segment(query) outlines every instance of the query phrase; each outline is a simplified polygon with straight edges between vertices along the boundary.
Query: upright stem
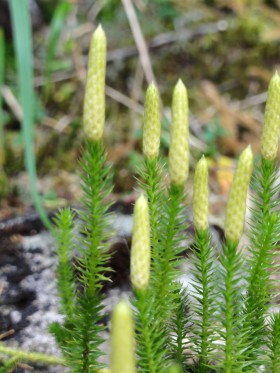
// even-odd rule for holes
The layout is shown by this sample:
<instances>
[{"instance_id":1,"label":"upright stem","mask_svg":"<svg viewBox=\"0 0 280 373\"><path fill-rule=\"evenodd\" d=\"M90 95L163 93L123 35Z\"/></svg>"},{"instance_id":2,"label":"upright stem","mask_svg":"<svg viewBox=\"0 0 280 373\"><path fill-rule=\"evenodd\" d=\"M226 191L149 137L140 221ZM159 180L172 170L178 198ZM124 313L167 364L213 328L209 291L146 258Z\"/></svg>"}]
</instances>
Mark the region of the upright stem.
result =
<instances>
[{"instance_id":1,"label":"upright stem","mask_svg":"<svg viewBox=\"0 0 280 373\"><path fill-rule=\"evenodd\" d=\"M172 309L172 299L170 294L170 290L175 279L174 271L174 267L178 265L178 263L180 248L176 247L176 241L178 233L180 233L180 226L181 216L177 216L181 214L181 206L184 195L184 190L183 188L171 185L169 195L169 199L167 202L166 220L164 230L161 237L162 243L158 245L157 250L162 250L156 254L159 259L158 263L155 263L156 281L155 297L159 301L159 305L162 311L162 319L168 317L165 311L169 308L164 303L164 299L171 304L171 308L169 307L170 312Z\"/></svg>"},{"instance_id":2,"label":"upright stem","mask_svg":"<svg viewBox=\"0 0 280 373\"><path fill-rule=\"evenodd\" d=\"M154 358L155 354L155 349L156 347L154 343L153 326L151 325L154 320L151 320L151 316L149 313L148 297L147 290L141 290L136 292L135 290L136 304L138 311L137 317L138 321L136 324L138 328L138 335L139 341L137 345L141 348L141 351L139 350L140 359L139 360L141 371L147 373L155 373L159 372L160 367L157 366L157 362Z\"/></svg>"},{"instance_id":3,"label":"upright stem","mask_svg":"<svg viewBox=\"0 0 280 373\"><path fill-rule=\"evenodd\" d=\"M199 305L198 313L201 313L202 318L201 325L200 336L201 338L200 343L200 347L199 358L200 364L199 371L202 373L207 371L208 369L206 366L208 362L208 358L210 343L209 338L211 334L209 317L210 319L210 311L214 312L213 311L210 296L211 289L210 288L211 277L213 277L212 268L213 262L210 262L211 258L210 259L211 253L209 245L209 238L208 231L202 231L200 232L196 232L196 250L195 248L196 261L195 265L196 269L194 273L197 281L197 286L199 287L198 294L201 301Z\"/></svg>"},{"instance_id":4,"label":"upright stem","mask_svg":"<svg viewBox=\"0 0 280 373\"><path fill-rule=\"evenodd\" d=\"M225 349L224 372L227 373L231 373L236 362L236 347L237 343L238 335L236 335L237 330L238 314L239 311L238 306L238 295L241 296L242 295L237 293L235 278L238 264L237 261L237 250L238 242L226 242L224 249L224 255L222 259L222 263L224 268L224 282L225 286L223 295L225 304L224 313L225 340Z\"/></svg>"},{"instance_id":5,"label":"upright stem","mask_svg":"<svg viewBox=\"0 0 280 373\"><path fill-rule=\"evenodd\" d=\"M271 317L271 342L269 347L271 352L270 356L271 362L271 373L275 373L279 372L280 366L280 313L278 313L272 316Z\"/></svg>"},{"instance_id":6,"label":"upright stem","mask_svg":"<svg viewBox=\"0 0 280 373\"><path fill-rule=\"evenodd\" d=\"M153 250L157 244L159 240L158 222L158 218L160 213L158 200L160 189L159 182L160 184L160 176L158 164L158 159L145 159L146 171L146 192L148 197L150 214L151 236L151 243ZM153 254L157 254L154 251Z\"/></svg>"},{"instance_id":7,"label":"upright stem","mask_svg":"<svg viewBox=\"0 0 280 373\"><path fill-rule=\"evenodd\" d=\"M251 245L250 271L248 275L248 290L244 310L245 314L244 323L244 329L247 329L247 339L246 343L248 347L246 354L246 360L251 362L252 366L260 365L255 356L262 355L261 347L265 342L267 334L265 324L265 316L268 310L268 301L272 294L272 284L269 270L273 269L273 248L279 240L278 227L278 222L279 218L273 210L273 198L277 191L273 184L275 179L276 169L275 162L262 159L261 163L254 178L255 184L253 184L253 188L256 195L254 208L252 212L251 236L252 246Z\"/></svg>"}]
</instances>

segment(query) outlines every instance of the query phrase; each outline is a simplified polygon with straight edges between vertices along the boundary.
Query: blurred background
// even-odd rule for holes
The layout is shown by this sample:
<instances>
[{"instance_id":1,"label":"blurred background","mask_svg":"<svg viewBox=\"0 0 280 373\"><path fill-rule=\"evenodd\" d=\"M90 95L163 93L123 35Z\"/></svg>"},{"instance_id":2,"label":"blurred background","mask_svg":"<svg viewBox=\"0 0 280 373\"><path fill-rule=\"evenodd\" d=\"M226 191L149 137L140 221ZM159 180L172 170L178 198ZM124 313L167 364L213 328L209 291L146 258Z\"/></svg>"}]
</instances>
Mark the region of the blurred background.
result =
<instances>
[{"instance_id":1,"label":"blurred background","mask_svg":"<svg viewBox=\"0 0 280 373\"><path fill-rule=\"evenodd\" d=\"M114 199L129 199L133 195L138 166L142 159L141 148L143 103L147 84L153 80L158 86L162 101L162 134L161 149L164 163L168 154L171 98L174 85L180 77L188 88L190 111L191 174L189 180L192 185L192 172L200 155L205 154L208 158L210 170L211 213L218 216L226 198L237 156L250 142L256 155L259 151L260 135L267 89L270 78L280 64L280 0L274 0L30 0L0 0L0 83L2 93L0 103L0 220L34 211L34 195L36 188L44 208L48 211L70 204L75 205L80 200L81 192L77 170L80 151L83 142L82 113L88 50L92 33L100 22L107 35L108 42L106 91L107 97L105 143L108 150L108 160L114 163ZM31 111L29 127L23 120L25 109ZM30 106L29 93L24 84L33 87L33 100ZM27 19L21 8L25 3L28 8ZM32 161L36 167L37 177L32 167ZM23 31L26 27L30 29L30 33ZM28 53L32 58L28 64ZM23 63L24 53L27 59ZM24 66L28 69L25 75Z\"/></svg>"}]
</instances>

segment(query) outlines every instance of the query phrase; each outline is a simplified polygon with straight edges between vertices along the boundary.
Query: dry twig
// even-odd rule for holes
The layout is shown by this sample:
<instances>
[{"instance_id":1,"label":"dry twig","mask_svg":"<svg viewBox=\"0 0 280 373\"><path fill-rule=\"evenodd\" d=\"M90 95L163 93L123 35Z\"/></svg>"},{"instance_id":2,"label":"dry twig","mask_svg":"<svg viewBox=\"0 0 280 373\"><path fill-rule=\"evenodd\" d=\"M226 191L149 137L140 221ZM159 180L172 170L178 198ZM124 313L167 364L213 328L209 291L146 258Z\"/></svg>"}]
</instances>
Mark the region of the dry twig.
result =
<instances>
[{"instance_id":1,"label":"dry twig","mask_svg":"<svg viewBox=\"0 0 280 373\"><path fill-rule=\"evenodd\" d=\"M139 23L131 0L122 0L123 5L131 28L132 32L138 51L141 62L147 82L149 83L153 81L156 85L156 80L153 71L149 55L147 46L143 36L141 28Z\"/></svg>"}]
</instances>

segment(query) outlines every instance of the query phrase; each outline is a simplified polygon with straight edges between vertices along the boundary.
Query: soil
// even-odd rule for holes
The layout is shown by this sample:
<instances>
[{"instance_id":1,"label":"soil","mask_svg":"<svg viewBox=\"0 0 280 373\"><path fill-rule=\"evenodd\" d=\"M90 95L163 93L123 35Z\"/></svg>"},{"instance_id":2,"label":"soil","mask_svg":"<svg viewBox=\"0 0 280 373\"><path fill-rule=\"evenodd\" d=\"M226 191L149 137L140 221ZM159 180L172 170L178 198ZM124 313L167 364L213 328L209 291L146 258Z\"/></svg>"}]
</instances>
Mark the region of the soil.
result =
<instances>
[{"instance_id":1,"label":"soil","mask_svg":"<svg viewBox=\"0 0 280 373\"><path fill-rule=\"evenodd\" d=\"M54 240L50 233L44 230L41 224L36 221L35 216L17 218L17 225L14 220L3 222L0 226L2 233L0 244L0 334L4 343L10 347L19 347L27 351L40 352L59 356L60 353L53 336L48 332L49 325L55 321L62 321L62 317L58 312L58 302L55 279L55 274L57 259L55 253L55 245ZM106 294L105 305L105 315L103 322L108 324L113 307L121 297L129 297L131 293L129 281L129 254L130 238L132 227L132 216L115 211L112 216L112 228L117 232L115 241L112 243L111 250L118 255L113 254L111 265L114 270L112 286L103 289ZM61 373L68 370L62 367L45 367L41 366L34 368L33 372ZM16 373L21 373L30 371L26 364L16 369ZM103 351L109 352L108 332L104 336L106 341L103 347ZM34 223L32 229L28 229L31 219ZM108 357L104 356L104 361L108 363ZM118 206L114 207L119 210Z\"/></svg>"}]
</instances>

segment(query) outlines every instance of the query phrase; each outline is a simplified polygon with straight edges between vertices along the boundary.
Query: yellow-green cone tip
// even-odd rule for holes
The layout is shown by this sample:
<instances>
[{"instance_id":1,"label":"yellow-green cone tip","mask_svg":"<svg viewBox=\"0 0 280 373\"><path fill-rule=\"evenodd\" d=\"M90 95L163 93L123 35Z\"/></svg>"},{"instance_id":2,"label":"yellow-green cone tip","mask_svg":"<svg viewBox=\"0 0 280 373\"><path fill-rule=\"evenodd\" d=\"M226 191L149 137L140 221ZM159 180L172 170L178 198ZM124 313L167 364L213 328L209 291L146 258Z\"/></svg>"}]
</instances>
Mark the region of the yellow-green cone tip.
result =
<instances>
[{"instance_id":1,"label":"yellow-green cone tip","mask_svg":"<svg viewBox=\"0 0 280 373\"><path fill-rule=\"evenodd\" d=\"M143 140L143 153L148 159L152 159L157 157L159 152L160 142L160 107L159 94L157 89L153 82L149 86L146 93L145 104L144 117Z\"/></svg>"},{"instance_id":2,"label":"yellow-green cone tip","mask_svg":"<svg viewBox=\"0 0 280 373\"><path fill-rule=\"evenodd\" d=\"M189 150L188 139L189 135L188 122L188 101L187 90L181 79L179 79L173 91L172 108L172 114L171 137L169 155L169 171L171 183L176 186L184 186L188 176L189 168Z\"/></svg>"},{"instance_id":3,"label":"yellow-green cone tip","mask_svg":"<svg viewBox=\"0 0 280 373\"><path fill-rule=\"evenodd\" d=\"M195 172L194 178L193 197L193 212L194 224L196 231L200 232L208 229L208 168L207 161L203 155L198 163Z\"/></svg>"},{"instance_id":4,"label":"yellow-green cone tip","mask_svg":"<svg viewBox=\"0 0 280 373\"><path fill-rule=\"evenodd\" d=\"M243 233L246 209L246 198L252 172L253 164L253 154L250 145L241 153L239 160L237 168L234 175L233 182L231 187L228 201L226 210L225 229L225 236L228 241L237 242L239 241Z\"/></svg>"},{"instance_id":5,"label":"yellow-green cone tip","mask_svg":"<svg viewBox=\"0 0 280 373\"><path fill-rule=\"evenodd\" d=\"M280 120L280 79L279 75L276 71L269 84L267 100L265 109L264 122L261 143L261 153L263 158L269 160L273 160L277 157Z\"/></svg>"},{"instance_id":6,"label":"yellow-green cone tip","mask_svg":"<svg viewBox=\"0 0 280 373\"><path fill-rule=\"evenodd\" d=\"M99 25L93 34L90 47L88 63L88 68L84 104L83 121L84 131L88 139L95 141L100 141L103 135L105 119L105 85L106 63L106 46L107 48L106 36L101 25Z\"/></svg>"},{"instance_id":7,"label":"yellow-green cone tip","mask_svg":"<svg viewBox=\"0 0 280 373\"><path fill-rule=\"evenodd\" d=\"M136 373L135 351L134 348L135 342L134 331L134 327L133 316L132 311L129 305L125 300L121 300L115 307L113 311L112 318L111 341L111 373Z\"/></svg>"},{"instance_id":8,"label":"yellow-green cone tip","mask_svg":"<svg viewBox=\"0 0 280 373\"><path fill-rule=\"evenodd\" d=\"M176 86L182 85L181 86L185 87L183 82L181 78L179 78L176 84Z\"/></svg>"},{"instance_id":9,"label":"yellow-green cone tip","mask_svg":"<svg viewBox=\"0 0 280 373\"><path fill-rule=\"evenodd\" d=\"M150 246L150 234L149 211L147 198L143 195L140 195L136 201L134 209L134 215L133 228L131 250L131 265L130 269L131 273L131 279L132 285L134 289L143 290L147 288L149 282L150 274L151 249Z\"/></svg>"}]
</instances>

